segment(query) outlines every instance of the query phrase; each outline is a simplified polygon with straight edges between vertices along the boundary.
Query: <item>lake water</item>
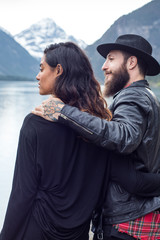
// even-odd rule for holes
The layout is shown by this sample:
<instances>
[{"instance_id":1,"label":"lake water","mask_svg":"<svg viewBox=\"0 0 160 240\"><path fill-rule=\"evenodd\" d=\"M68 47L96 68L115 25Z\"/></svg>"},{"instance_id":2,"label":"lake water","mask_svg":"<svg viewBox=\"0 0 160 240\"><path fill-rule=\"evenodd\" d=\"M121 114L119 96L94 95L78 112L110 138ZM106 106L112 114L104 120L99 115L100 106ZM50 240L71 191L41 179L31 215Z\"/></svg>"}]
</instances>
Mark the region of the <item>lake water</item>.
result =
<instances>
[{"instance_id":1,"label":"lake water","mask_svg":"<svg viewBox=\"0 0 160 240\"><path fill-rule=\"evenodd\" d=\"M38 87L37 82L27 82L5 81L0 81L0 167L0 226L0 230L3 223L8 201L11 188L13 174L16 156L16 152L17 148L19 133L24 117L36 106L40 104L43 100L47 98L47 96L40 96L38 92ZM154 89L155 92L160 99L160 89Z\"/></svg>"}]
</instances>

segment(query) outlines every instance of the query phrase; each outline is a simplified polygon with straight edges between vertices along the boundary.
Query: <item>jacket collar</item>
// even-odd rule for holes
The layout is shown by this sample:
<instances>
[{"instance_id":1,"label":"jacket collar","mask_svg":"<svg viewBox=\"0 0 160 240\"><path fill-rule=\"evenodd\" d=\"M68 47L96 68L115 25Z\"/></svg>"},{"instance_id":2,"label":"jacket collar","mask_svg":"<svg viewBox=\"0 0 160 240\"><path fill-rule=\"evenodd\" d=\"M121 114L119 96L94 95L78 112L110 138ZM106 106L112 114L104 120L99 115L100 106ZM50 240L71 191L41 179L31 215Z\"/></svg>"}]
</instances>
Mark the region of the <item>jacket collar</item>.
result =
<instances>
[{"instance_id":1,"label":"jacket collar","mask_svg":"<svg viewBox=\"0 0 160 240\"><path fill-rule=\"evenodd\" d=\"M141 80L134 82L128 86L129 87L124 88L115 94L113 97L114 98L122 91L125 89L128 89L134 87L138 87L149 88L150 89L148 81L144 79L145 80Z\"/></svg>"}]
</instances>

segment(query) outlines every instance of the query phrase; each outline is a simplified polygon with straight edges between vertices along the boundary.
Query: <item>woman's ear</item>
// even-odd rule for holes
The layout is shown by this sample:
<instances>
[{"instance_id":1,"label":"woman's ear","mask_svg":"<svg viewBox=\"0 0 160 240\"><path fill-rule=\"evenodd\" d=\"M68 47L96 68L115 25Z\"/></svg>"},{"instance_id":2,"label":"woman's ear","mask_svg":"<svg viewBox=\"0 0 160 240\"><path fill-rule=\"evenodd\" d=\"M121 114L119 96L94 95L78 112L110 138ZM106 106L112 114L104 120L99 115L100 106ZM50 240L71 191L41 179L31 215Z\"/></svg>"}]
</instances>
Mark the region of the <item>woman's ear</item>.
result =
<instances>
[{"instance_id":1,"label":"woman's ear","mask_svg":"<svg viewBox=\"0 0 160 240\"><path fill-rule=\"evenodd\" d=\"M63 73L63 69L61 65L62 64L57 64L56 68L57 74L57 76L59 76Z\"/></svg>"}]
</instances>

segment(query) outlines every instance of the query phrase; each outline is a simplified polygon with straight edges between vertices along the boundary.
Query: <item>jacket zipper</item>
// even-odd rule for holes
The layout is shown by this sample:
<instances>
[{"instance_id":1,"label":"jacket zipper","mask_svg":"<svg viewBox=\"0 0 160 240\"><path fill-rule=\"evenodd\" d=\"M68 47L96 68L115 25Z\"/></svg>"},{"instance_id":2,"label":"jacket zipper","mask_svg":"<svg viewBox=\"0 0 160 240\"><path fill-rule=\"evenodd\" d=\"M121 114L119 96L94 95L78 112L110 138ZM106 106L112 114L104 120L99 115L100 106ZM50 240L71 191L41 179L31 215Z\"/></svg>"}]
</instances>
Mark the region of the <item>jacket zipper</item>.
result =
<instances>
[{"instance_id":1,"label":"jacket zipper","mask_svg":"<svg viewBox=\"0 0 160 240\"><path fill-rule=\"evenodd\" d=\"M94 133L90 131L79 124L74 121L63 114L61 112L60 117L61 117L65 119L66 120L67 120L71 122L77 126L82 129L86 132L90 134L92 134Z\"/></svg>"}]
</instances>

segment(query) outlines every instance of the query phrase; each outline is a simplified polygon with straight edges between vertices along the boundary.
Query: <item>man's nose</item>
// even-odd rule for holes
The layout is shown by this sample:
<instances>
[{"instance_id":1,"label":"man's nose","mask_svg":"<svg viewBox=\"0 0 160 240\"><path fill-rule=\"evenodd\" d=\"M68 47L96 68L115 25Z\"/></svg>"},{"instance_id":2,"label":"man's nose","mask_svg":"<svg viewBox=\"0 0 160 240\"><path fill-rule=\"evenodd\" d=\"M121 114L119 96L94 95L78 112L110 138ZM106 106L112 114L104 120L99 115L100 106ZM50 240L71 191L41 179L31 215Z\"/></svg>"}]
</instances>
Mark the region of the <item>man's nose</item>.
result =
<instances>
[{"instance_id":1,"label":"man's nose","mask_svg":"<svg viewBox=\"0 0 160 240\"><path fill-rule=\"evenodd\" d=\"M107 62L108 63L107 59L102 66L102 69L103 71L107 69L108 66Z\"/></svg>"}]
</instances>

